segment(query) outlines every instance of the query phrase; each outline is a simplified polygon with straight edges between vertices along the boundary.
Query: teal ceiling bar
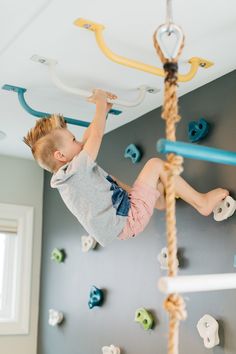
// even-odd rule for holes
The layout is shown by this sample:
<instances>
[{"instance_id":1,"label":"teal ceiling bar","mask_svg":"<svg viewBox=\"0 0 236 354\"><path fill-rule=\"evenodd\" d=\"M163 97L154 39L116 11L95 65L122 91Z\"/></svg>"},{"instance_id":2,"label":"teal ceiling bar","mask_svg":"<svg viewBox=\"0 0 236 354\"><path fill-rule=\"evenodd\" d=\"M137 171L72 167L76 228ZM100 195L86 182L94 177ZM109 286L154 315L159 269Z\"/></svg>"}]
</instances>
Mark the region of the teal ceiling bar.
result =
<instances>
[{"instance_id":1,"label":"teal ceiling bar","mask_svg":"<svg viewBox=\"0 0 236 354\"><path fill-rule=\"evenodd\" d=\"M49 117L52 114L45 112L37 111L31 108L27 103L25 99L24 95L27 90L27 89L20 87L19 87L12 85L5 84L2 87L3 90L12 91L17 93L18 95L18 99L22 107L30 114L36 117L41 118ZM65 121L69 124L75 125L83 127L87 127L91 124L88 122L80 120L67 117L64 116ZM116 115L120 113L112 113L112 111L119 112L121 113L121 111L113 110L111 110L108 112Z\"/></svg>"}]
</instances>

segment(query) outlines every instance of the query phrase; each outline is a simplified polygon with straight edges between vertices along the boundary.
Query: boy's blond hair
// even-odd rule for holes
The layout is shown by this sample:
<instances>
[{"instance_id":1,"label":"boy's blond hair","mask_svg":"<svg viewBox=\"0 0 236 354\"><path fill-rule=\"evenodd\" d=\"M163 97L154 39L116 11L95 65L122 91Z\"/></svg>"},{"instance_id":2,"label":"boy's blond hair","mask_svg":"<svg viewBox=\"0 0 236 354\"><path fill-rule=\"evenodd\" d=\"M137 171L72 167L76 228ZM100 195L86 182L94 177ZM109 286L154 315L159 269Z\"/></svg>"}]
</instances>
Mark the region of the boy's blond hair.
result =
<instances>
[{"instance_id":1,"label":"boy's blond hair","mask_svg":"<svg viewBox=\"0 0 236 354\"><path fill-rule=\"evenodd\" d=\"M67 125L62 115L54 114L48 117L40 119L36 121L36 125L31 129L23 139L23 140L31 149L31 151L35 159L41 167L47 170L52 173L56 171L58 167L58 161L54 157L54 152L59 149L60 143L60 139L59 135L56 135L58 129L66 129Z\"/></svg>"}]
</instances>

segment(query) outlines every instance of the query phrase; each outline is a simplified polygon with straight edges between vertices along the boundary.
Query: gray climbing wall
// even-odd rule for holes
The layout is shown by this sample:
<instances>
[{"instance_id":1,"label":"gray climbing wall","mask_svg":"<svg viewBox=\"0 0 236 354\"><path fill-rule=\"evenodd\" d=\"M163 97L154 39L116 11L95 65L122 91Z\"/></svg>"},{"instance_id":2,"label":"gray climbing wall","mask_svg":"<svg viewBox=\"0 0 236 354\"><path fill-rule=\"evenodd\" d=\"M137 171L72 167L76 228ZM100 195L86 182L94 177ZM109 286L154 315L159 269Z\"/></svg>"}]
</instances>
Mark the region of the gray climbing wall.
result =
<instances>
[{"instance_id":1,"label":"gray climbing wall","mask_svg":"<svg viewBox=\"0 0 236 354\"><path fill-rule=\"evenodd\" d=\"M157 259L157 253L166 245L165 236L165 213L156 211L144 233L133 239L126 241L116 241L107 248L100 247L86 254L82 253L80 236L86 233L62 203L58 192L49 188L50 175L46 173L44 196L44 221L39 334L38 341L38 354L101 354L101 346L115 344L121 348L123 354L166 354L168 323L166 314L162 307L164 296L157 289L157 280L166 271L161 271ZM180 274L197 274L234 272L233 258L236 253L236 215L221 223L215 222L212 217L203 217L182 201L178 199L177 209L178 244L183 254L182 262L184 267L180 269ZM236 350L236 338L234 334L236 326L235 307L236 303L236 290L189 294L185 295L188 313L188 319L180 325L180 354L203 354L207 353L222 354L234 354ZM211 125L210 133L201 144L236 151L236 71L235 71L179 99L182 119L178 126L177 136L178 140L187 141L187 125L189 121L205 117ZM110 173L127 183L132 183L145 162L151 157L156 156L156 141L164 135L164 123L160 117L160 108L104 136L105 137L99 157L99 164ZM224 187L230 190L232 196L236 198L236 167L221 165L185 159L183 176L198 190L204 192L217 187ZM220 325L220 345L210 350L205 348L196 328L197 321L207 312L218 320ZM152 311L156 324L153 330L145 332L134 320L135 310L140 307L144 307ZM90 310L87 305L89 290L93 284L105 290L105 302L103 307ZM130 143L135 143L144 150L144 156L140 163L133 165L130 160L123 159L124 148ZM48 325L48 311L50 307L61 310L65 314L66 320L62 326L55 328ZM65 248L67 256L64 264L55 264L50 259L50 252L54 247Z\"/></svg>"}]
</instances>

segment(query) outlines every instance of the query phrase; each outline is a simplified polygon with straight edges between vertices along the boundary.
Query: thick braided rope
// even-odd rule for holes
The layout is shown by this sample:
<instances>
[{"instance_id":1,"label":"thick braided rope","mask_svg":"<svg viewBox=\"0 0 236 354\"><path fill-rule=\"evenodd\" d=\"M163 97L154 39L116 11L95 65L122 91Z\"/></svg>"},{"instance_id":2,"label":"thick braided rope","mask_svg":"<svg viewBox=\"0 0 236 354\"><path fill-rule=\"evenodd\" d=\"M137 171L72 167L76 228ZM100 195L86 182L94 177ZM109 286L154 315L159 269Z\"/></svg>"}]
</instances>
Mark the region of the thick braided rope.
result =
<instances>
[{"instance_id":1,"label":"thick braided rope","mask_svg":"<svg viewBox=\"0 0 236 354\"><path fill-rule=\"evenodd\" d=\"M182 171L182 164L183 160L181 156L177 156L173 154L168 154L165 166L167 173L166 196L166 221L167 235L168 257L168 276L176 276L178 267L177 264L177 248L175 202L175 196L174 175L180 174ZM176 129L176 124L180 119L178 112L177 83L178 78L177 73L178 68L177 63L179 57L182 51L184 44L183 40L176 58L172 60L166 59L156 39L158 28L153 37L154 46L163 64L165 75L165 83L164 100L162 118L166 120L166 137L168 140L175 141L176 139L175 133ZM179 321L185 319L186 317L185 305L182 297L177 294L170 294L164 302L164 308L169 312L169 327L168 350L168 354L178 354Z\"/></svg>"}]
</instances>

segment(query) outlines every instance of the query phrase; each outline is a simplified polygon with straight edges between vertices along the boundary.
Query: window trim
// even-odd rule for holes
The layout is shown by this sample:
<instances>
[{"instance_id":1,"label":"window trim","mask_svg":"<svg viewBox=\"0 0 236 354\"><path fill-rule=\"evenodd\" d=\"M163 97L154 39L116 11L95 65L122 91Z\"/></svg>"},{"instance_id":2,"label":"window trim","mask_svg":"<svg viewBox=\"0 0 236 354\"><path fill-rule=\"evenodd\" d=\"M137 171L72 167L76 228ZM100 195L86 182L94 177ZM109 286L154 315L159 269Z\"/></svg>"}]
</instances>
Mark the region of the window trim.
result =
<instances>
[{"instance_id":1,"label":"window trim","mask_svg":"<svg viewBox=\"0 0 236 354\"><path fill-rule=\"evenodd\" d=\"M30 305L31 299L31 285L32 263L33 230L34 207L28 206L0 203L0 218L12 219L17 221L18 228L17 231L17 266L16 281L15 304L15 317L10 321L5 321L0 319L0 335L6 335L29 334Z\"/></svg>"}]
</instances>

